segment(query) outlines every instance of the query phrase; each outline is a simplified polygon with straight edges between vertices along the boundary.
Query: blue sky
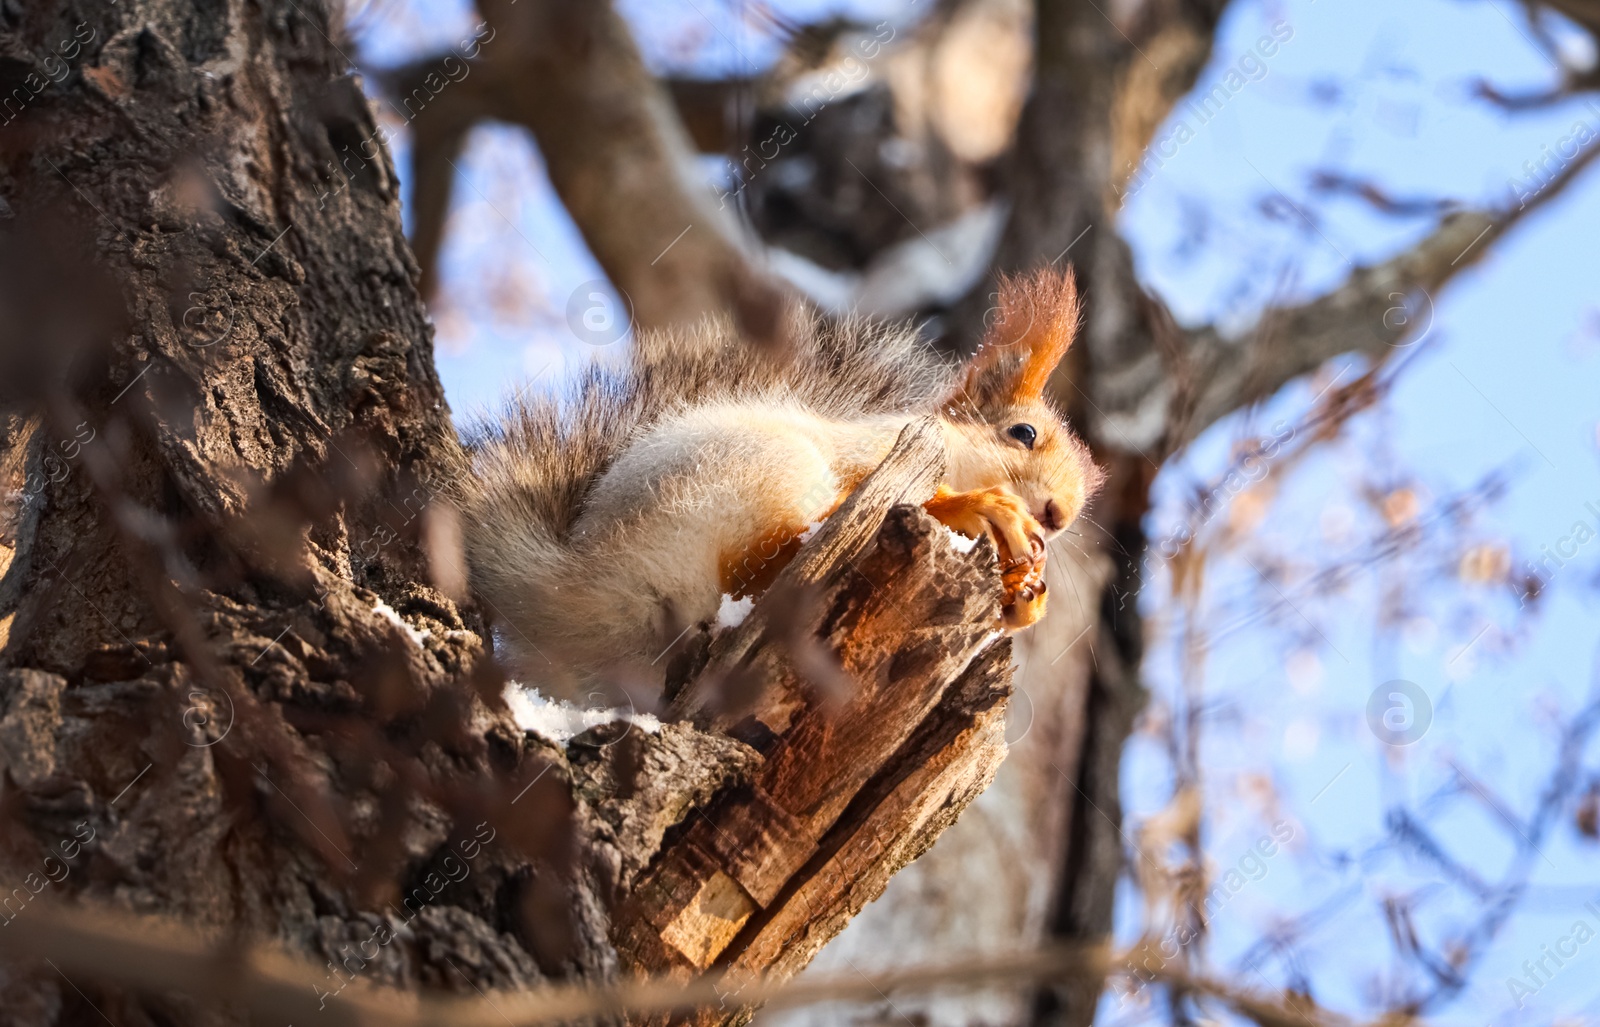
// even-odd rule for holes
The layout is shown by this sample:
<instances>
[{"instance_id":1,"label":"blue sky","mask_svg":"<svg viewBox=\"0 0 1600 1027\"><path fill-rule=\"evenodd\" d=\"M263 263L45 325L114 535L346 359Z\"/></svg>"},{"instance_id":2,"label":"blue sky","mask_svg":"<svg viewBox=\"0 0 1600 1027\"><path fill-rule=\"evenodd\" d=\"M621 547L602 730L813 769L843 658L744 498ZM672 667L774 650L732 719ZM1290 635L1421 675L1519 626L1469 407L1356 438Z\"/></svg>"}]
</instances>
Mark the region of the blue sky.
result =
<instances>
[{"instance_id":1,"label":"blue sky","mask_svg":"<svg viewBox=\"0 0 1600 1027\"><path fill-rule=\"evenodd\" d=\"M1209 852L1228 867L1264 830L1243 784L1264 773L1306 846L1245 889L1216 920L1214 955L1221 966L1281 920L1343 893L1354 897L1300 949L1319 1002L1365 1013L1395 983L1386 928L1374 909L1386 895L1412 895L1424 937L1448 937L1477 911L1432 882L1434 867L1373 846L1395 806L1417 803L1464 770L1489 783L1506 813L1525 817L1553 767L1555 727L1590 693L1600 633L1594 615L1595 545L1561 573L1549 601L1531 618L1504 592L1467 584L1437 566L1447 553L1356 573L1345 593L1324 601L1290 587L1281 603L1263 593L1256 570L1263 553L1289 554L1308 565L1337 558L1380 525L1359 487L1412 487L1428 505L1504 468L1512 488L1461 532L1463 539L1510 547L1519 564L1600 508L1596 453L1600 348L1594 282L1600 263L1600 191L1592 174L1494 248L1489 258L1434 297L1428 337L1382 411L1359 418L1345 438L1273 481L1276 497L1239 558L1220 552L1208 567L1207 600L1254 595L1278 620L1215 638L1204 665L1208 700L1224 705L1204 740ZM1432 222L1379 217L1355 200L1316 200L1304 187L1315 168L1377 181L1392 195L1452 198L1472 207L1509 204L1512 180L1582 119L1600 130L1600 113L1583 102L1511 117L1470 97L1479 74L1509 92L1549 86L1552 68L1526 40L1510 4L1482 3L1236 4L1218 40L1215 74L1268 24L1284 17L1296 33L1255 81L1149 179L1123 215L1144 278L1188 322L1231 316L1246 325L1290 266L1300 295L1320 294L1347 273L1346 259L1369 264L1414 241ZM1561 826L1540 847L1526 904L1477 969L1474 988L1437 1018L1444 1022L1542 1023L1596 1009L1600 946L1580 948L1576 961L1517 1009L1506 981L1581 918L1600 929L1583 902L1600 897L1595 847ZM1453 857L1494 881L1511 859L1510 830L1486 803L1470 796L1435 804L1426 820ZM1435 708L1431 729L1403 751L1382 746L1365 723L1368 695L1392 678L1416 682ZM1181 509L1186 489L1220 476L1247 414L1213 430L1161 478L1157 521ZM1131 816L1159 809L1170 792L1170 768L1155 738L1139 738L1124 757ZM1158 699L1179 687L1179 650L1158 628L1145 673ZM1254 417L1257 425L1296 420L1325 381L1295 383ZM1317 232L1297 218L1262 219L1257 201L1280 189L1315 214ZM1378 605L1398 577L1410 600L1400 626L1381 627ZM1151 588L1143 607L1157 621L1170 603ZM1287 983L1282 962L1262 963L1266 980ZM1125 930L1138 914L1130 894L1121 905Z\"/></svg>"},{"instance_id":2,"label":"blue sky","mask_svg":"<svg viewBox=\"0 0 1600 1027\"><path fill-rule=\"evenodd\" d=\"M1142 600L1152 630L1145 670L1157 713L1173 704L1183 682L1179 628L1205 628L1210 642L1201 668L1210 715L1202 755L1208 853L1218 868L1231 867L1279 815L1296 825L1296 841L1216 916L1211 956L1224 967L1274 925L1340 894L1352 899L1308 937L1300 950L1319 1003L1369 1014L1401 981L1377 906L1387 896L1411 896L1420 933L1437 942L1476 914L1426 863L1378 844L1392 809L1420 804L1463 769L1492 786L1493 804L1470 794L1431 802L1422 814L1450 855L1492 881L1505 871L1515 830L1492 807L1526 816L1552 770L1557 730L1593 690L1600 635L1595 586L1600 540L1582 549L1535 611L1521 610L1506 587L1469 584L1453 572L1463 546L1508 547L1518 566L1600 509L1600 296L1600 173L1592 171L1431 300L1427 333L1382 409L1358 416L1342 436L1291 467L1275 468L1250 500L1260 520L1237 547L1213 549L1198 615L1185 622L1158 570ZM1325 292L1356 264L1381 260L1428 232L1433 219L1382 217L1357 200L1315 195L1308 186L1313 170L1334 170L1381 184L1390 194L1499 207L1511 202L1511 180L1582 120L1600 132L1600 107L1576 101L1535 113L1506 114L1472 97L1479 75L1508 92L1548 87L1554 73L1510 0L1241 0L1230 7L1202 93L1279 21L1294 31L1254 80L1205 125L1180 106L1194 132L1128 202L1119 227L1134 244L1140 276L1186 322L1248 326L1264 301ZM438 366L457 417L485 408L527 375L552 384L584 360L622 355L578 342L564 325L567 297L602 275L549 188L532 141L517 129L483 128L464 155L444 258ZM1528 899L1478 967L1471 991L1436 1017L1441 1023L1516 1025L1600 1013L1600 940L1590 943L1519 1011L1505 981L1583 917L1600 932L1598 849L1570 829L1570 816L1538 847ZM1510 482L1506 493L1400 560L1354 570L1340 595L1320 597L1291 578L1282 599L1264 586L1255 568L1286 559L1304 571L1349 557L1383 528L1370 496L1410 489L1425 520L1441 502L1499 472ZM707 0L624 3L652 63L711 71L771 60L773 44ZM1360 371L1348 360L1215 427L1161 474L1150 530L1158 538L1228 466L1230 443L1281 421L1294 425L1333 377ZM381 6L357 31L363 60L384 67L450 40L473 21L468 5L446 0ZM1382 746L1366 723L1368 696L1390 679L1411 680L1428 695L1434 717L1422 739L1401 749ZM1132 823L1169 800L1172 769L1156 736L1136 736L1125 754L1125 798ZM1121 937L1138 931L1139 905L1127 887L1118 906ZM1201 533L1211 543L1249 512L1228 509ZM1284 963L1267 959L1246 981L1286 983ZM1279 192L1312 217L1315 229L1276 202ZM1400 616L1379 617L1382 601L1404 596ZM895 15L911 8L880 3L853 7ZM1111 1008L1113 1021L1137 1022L1138 1010Z\"/></svg>"}]
</instances>

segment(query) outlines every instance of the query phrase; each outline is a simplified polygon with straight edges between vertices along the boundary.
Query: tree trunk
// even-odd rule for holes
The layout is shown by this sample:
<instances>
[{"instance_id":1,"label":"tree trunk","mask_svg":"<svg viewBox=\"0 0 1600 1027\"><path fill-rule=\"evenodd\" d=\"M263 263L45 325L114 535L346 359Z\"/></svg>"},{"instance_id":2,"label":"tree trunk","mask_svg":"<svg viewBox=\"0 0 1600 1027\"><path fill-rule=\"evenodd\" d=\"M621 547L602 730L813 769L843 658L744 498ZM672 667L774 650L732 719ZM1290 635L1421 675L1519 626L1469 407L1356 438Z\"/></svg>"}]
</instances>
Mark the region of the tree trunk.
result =
<instances>
[{"instance_id":1,"label":"tree trunk","mask_svg":"<svg viewBox=\"0 0 1600 1027\"><path fill-rule=\"evenodd\" d=\"M411 259L399 227L397 184L365 98L332 37L341 33L320 5L126 0L85 13L65 2L6 9L5 85L39 90L0 132L0 192L12 217L3 224L8 522L0 583L7 816L4 868L9 933L26 933L32 883L47 874L45 901L76 897L282 942L332 962L320 988L337 989L336 962L371 935L383 902L401 903L401 886L462 841L473 843L526 758L520 735L453 683L483 652L476 617L431 587L422 530L439 522L421 484L447 472L456 452ZM29 1023L78 1022L91 1001L120 1025L195 1018L183 1000L104 992L40 966L6 966L4 1006ZM531 983L542 976L535 960L492 925L438 902L418 916L418 943L454 947L476 940L491 957L466 962L484 983ZM409 962L388 949L368 972L395 980L449 983L442 958ZM403 821L413 788L432 800ZM456 792L477 794L477 809L444 800ZM550 789L522 807L561 801Z\"/></svg>"}]
</instances>

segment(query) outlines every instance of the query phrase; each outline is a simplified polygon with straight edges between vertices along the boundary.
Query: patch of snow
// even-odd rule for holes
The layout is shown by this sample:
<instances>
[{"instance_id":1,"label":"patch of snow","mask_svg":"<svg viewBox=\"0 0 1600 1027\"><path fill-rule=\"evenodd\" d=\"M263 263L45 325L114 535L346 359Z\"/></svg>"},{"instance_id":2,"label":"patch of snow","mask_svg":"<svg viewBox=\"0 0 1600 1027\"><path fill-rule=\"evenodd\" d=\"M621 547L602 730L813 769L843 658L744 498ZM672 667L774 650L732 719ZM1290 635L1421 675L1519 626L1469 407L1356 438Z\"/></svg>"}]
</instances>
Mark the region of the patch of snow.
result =
<instances>
[{"instance_id":1,"label":"patch of snow","mask_svg":"<svg viewBox=\"0 0 1600 1027\"><path fill-rule=\"evenodd\" d=\"M962 554L970 554L978 542L978 538L970 538L946 526L945 530L952 548Z\"/></svg>"},{"instance_id":2,"label":"patch of snow","mask_svg":"<svg viewBox=\"0 0 1600 1027\"><path fill-rule=\"evenodd\" d=\"M811 538L824 524L826 519L824 518L809 523L805 530L798 535L798 540L802 545Z\"/></svg>"},{"instance_id":3,"label":"patch of snow","mask_svg":"<svg viewBox=\"0 0 1600 1027\"><path fill-rule=\"evenodd\" d=\"M405 622L392 607L380 600L374 608L375 612L403 630L406 634L418 647L422 648L426 640L431 637L431 630L418 631Z\"/></svg>"},{"instance_id":4,"label":"patch of snow","mask_svg":"<svg viewBox=\"0 0 1600 1027\"><path fill-rule=\"evenodd\" d=\"M716 623L719 628L730 628L739 626L746 620L754 605L754 597L746 597L742 599L736 599L730 594L723 594L721 598L721 604L717 612Z\"/></svg>"},{"instance_id":5,"label":"patch of snow","mask_svg":"<svg viewBox=\"0 0 1600 1027\"><path fill-rule=\"evenodd\" d=\"M536 733L563 746L577 735L594 726L624 720L652 734L659 733L662 724L654 715L637 713L633 708L596 709L585 708L566 701L548 699L535 690L513 681L507 683L503 696L512 712L515 721L522 729Z\"/></svg>"},{"instance_id":6,"label":"patch of snow","mask_svg":"<svg viewBox=\"0 0 1600 1027\"><path fill-rule=\"evenodd\" d=\"M826 96L826 102L831 103L866 91L878 78L864 62L857 61L857 66L870 73L853 78L848 74L841 73L837 65L824 65L799 76L789 85L787 102L797 110L804 110L806 101L814 102L819 96Z\"/></svg>"},{"instance_id":7,"label":"patch of snow","mask_svg":"<svg viewBox=\"0 0 1600 1027\"><path fill-rule=\"evenodd\" d=\"M860 312L892 319L932 305L950 305L968 292L989 267L1007 218L1008 206L995 200L973 208L956 219L888 247L874 256L858 286L853 307Z\"/></svg>"},{"instance_id":8,"label":"patch of snow","mask_svg":"<svg viewBox=\"0 0 1600 1027\"><path fill-rule=\"evenodd\" d=\"M833 271L778 245L765 248L766 268L832 314L856 312L887 318L900 317L932 305L949 305L968 292L990 265L1010 208L992 201L976 207L952 221L881 250L863 273Z\"/></svg>"},{"instance_id":9,"label":"patch of snow","mask_svg":"<svg viewBox=\"0 0 1600 1027\"><path fill-rule=\"evenodd\" d=\"M851 309L860 284L860 275L852 272L835 272L789 250L775 246L765 249L766 265L770 272L794 287L829 313L843 314Z\"/></svg>"}]
</instances>

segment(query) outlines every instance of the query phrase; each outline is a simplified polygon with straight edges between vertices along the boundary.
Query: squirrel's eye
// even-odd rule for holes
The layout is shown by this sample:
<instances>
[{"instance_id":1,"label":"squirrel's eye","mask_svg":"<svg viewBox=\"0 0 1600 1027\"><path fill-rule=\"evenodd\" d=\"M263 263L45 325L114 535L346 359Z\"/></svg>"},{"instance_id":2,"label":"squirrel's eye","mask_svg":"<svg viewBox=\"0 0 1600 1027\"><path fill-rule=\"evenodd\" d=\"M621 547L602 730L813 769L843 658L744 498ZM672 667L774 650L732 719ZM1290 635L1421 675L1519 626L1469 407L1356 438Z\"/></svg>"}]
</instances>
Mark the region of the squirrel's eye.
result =
<instances>
[{"instance_id":1,"label":"squirrel's eye","mask_svg":"<svg viewBox=\"0 0 1600 1027\"><path fill-rule=\"evenodd\" d=\"M1008 435L1021 442L1029 449L1033 448L1037 433L1033 426L1025 423L1020 423L1012 426L1008 431Z\"/></svg>"}]
</instances>

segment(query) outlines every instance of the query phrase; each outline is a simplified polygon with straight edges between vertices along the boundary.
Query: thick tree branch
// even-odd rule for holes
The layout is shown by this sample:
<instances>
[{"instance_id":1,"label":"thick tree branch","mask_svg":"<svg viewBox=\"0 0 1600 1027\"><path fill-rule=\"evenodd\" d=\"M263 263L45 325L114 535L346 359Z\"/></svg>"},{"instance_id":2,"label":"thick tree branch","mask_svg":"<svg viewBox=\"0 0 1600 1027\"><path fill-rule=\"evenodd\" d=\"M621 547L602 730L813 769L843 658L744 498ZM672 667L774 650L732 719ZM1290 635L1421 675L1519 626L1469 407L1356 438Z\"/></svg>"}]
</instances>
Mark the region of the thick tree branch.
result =
<instances>
[{"instance_id":1,"label":"thick tree branch","mask_svg":"<svg viewBox=\"0 0 1600 1027\"><path fill-rule=\"evenodd\" d=\"M1362 353L1382 361L1397 347L1409 345L1431 324L1438 295L1457 275L1486 258L1493 245L1533 213L1554 200L1600 156L1599 141L1580 153L1533 195L1514 207L1459 212L1446 217L1431 234L1409 249L1381 263L1357 268L1339 288L1310 302L1288 308L1270 308L1263 313L1259 328L1247 339L1227 339L1211 326L1192 333L1178 367L1161 370L1151 377L1151 390L1161 390L1168 378L1191 392L1177 394L1165 447L1168 452L1183 445L1225 414L1270 396L1289 381L1344 353Z\"/></svg>"},{"instance_id":2,"label":"thick tree branch","mask_svg":"<svg viewBox=\"0 0 1600 1027\"><path fill-rule=\"evenodd\" d=\"M706 729L743 739L764 757L746 781L707 808L657 854L614 916L613 936L628 966L686 980L716 965L786 977L797 972L989 783L1004 753L1002 712L1010 692L1010 645L997 639L993 550L985 543L964 558L949 547L948 534L916 507L897 505L930 497L943 468L936 426L926 421L909 427L889 456L798 553L741 626L711 642L704 664L677 697L675 709ZM706 1025L721 1022L721 1013L696 1019Z\"/></svg>"},{"instance_id":3,"label":"thick tree branch","mask_svg":"<svg viewBox=\"0 0 1600 1027\"><path fill-rule=\"evenodd\" d=\"M490 118L528 127L538 142L551 182L609 279L624 294L639 327L690 323L710 313L731 312L754 340L772 339L778 330L782 300L777 286L752 266L731 211L719 208L694 161L695 152L665 90L646 70L627 26L609 2L489 0L480 5L494 32L478 45L473 63L449 57L420 62L388 77L396 97L391 103L416 128L413 180L417 199L415 239L428 288L434 286L437 251L461 142L473 125Z\"/></svg>"},{"instance_id":4,"label":"thick tree branch","mask_svg":"<svg viewBox=\"0 0 1600 1027\"><path fill-rule=\"evenodd\" d=\"M1190 92L1213 52L1215 30L1229 0L1146 0L1130 23L1130 50L1122 55L1112 107L1113 128L1112 189L1122 194L1157 130L1178 103Z\"/></svg>"}]
</instances>

